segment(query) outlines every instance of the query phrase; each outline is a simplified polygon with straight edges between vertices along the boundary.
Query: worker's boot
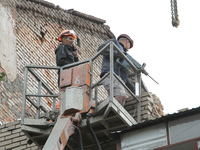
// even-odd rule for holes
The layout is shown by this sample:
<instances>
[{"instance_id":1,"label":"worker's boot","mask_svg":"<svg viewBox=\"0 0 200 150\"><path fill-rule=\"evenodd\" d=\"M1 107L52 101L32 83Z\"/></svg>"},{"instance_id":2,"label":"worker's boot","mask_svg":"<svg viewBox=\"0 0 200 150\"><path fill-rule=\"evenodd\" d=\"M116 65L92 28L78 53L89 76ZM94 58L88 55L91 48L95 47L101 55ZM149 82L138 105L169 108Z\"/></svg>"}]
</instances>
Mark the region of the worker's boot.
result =
<instances>
[{"instance_id":1,"label":"worker's boot","mask_svg":"<svg viewBox=\"0 0 200 150\"><path fill-rule=\"evenodd\" d=\"M125 104L126 97L125 96L117 95L116 94L115 98L123 107Z\"/></svg>"}]
</instances>

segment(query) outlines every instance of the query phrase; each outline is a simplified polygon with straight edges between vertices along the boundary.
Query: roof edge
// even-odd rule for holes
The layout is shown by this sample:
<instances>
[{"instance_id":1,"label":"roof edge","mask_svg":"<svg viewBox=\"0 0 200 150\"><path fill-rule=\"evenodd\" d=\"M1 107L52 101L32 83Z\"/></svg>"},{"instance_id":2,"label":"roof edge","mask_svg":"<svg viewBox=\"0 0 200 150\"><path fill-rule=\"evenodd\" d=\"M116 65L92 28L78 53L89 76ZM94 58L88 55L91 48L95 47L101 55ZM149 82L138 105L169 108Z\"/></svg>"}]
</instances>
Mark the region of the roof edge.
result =
<instances>
[{"instance_id":1,"label":"roof edge","mask_svg":"<svg viewBox=\"0 0 200 150\"><path fill-rule=\"evenodd\" d=\"M106 23L106 21L102 19L95 17L94 16L83 13L80 12L73 9L66 10L62 8L58 5L57 6L54 4L50 2L43 0L26 0L32 2L33 2L37 4L40 4L46 7L52 8L53 9L62 10L64 11L72 14L90 21L94 21L94 22L102 24Z\"/></svg>"},{"instance_id":2,"label":"roof edge","mask_svg":"<svg viewBox=\"0 0 200 150\"><path fill-rule=\"evenodd\" d=\"M155 125L166 122L174 120L179 118L183 118L186 117L200 113L200 107L196 107L198 108L195 108L181 112L167 115L156 119L147 121L141 123L135 124L137 125L132 125L132 126L125 129L120 132L116 133L113 134L123 134L128 132L137 130L138 129L144 128Z\"/></svg>"},{"instance_id":3,"label":"roof edge","mask_svg":"<svg viewBox=\"0 0 200 150\"><path fill-rule=\"evenodd\" d=\"M82 13L73 9L70 9L67 11L73 15L79 16L80 17L91 21L95 21L97 23L101 23L102 24L106 23L106 20L101 19L93 16L92 15L88 15L84 13Z\"/></svg>"},{"instance_id":4,"label":"roof edge","mask_svg":"<svg viewBox=\"0 0 200 150\"><path fill-rule=\"evenodd\" d=\"M54 4L50 2L43 0L26 0L32 2L39 4L40 4L47 7L57 9L55 8L59 8L58 4L57 6Z\"/></svg>"}]
</instances>

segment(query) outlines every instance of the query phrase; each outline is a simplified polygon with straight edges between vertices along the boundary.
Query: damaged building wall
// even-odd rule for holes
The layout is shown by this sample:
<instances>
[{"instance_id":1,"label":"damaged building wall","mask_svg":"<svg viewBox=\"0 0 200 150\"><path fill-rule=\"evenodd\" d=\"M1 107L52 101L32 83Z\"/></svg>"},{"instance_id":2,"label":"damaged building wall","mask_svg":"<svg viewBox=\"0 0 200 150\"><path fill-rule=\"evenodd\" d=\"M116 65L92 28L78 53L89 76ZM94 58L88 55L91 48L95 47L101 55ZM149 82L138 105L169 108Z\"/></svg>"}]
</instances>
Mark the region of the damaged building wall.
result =
<instances>
[{"instance_id":1,"label":"damaged building wall","mask_svg":"<svg viewBox=\"0 0 200 150\"><path fill-rule=\"evenodd\" d=\"M75 42L79 50L79 56L80 60L88 59L93 56L96 52L97 47L107 39L114 37L108 26L103 25L106 21L74 11L66 11L50 3L43 1L8 0L3 4L1 4L1 16L4 17L0 24L4 28L0 29L5 33L5 37L1 39L1 50L4 49L0 54L1 60L1 68L5 69L6 76L0 86L0 99L1 103L0 107L1 111L0 117L1 123L9 122L20 118L22 106L23 83L24 75L24 66L29 65L57 66L54 51L59 43L57 39L58 36L61 31L67 29L73 29L77 35L77 39ZM36 70L49 85L54 92L58 94L57 81L57 70L45 70L39 69ZM36 91L37 83L31 76L29 83L32 87L28 89L28 93ZM46 98L44 103L48 104L51 108L52 102L51 98ZM26 109L29 111L33 108L28 106ZM100 64L96 67L100 68ZM10 76L12 72L13 76Z\"/></svg>"},{"instance_id":2,"label":"damaged building wall","mask_svg":"<svg viewBox=\"0 0 200 150\"><path fill-rule=\"evenodd\" d=\"M0 37L0 69L7 75L1 83L0 81L0 122L3 126L0 126L0 149L6 149L6 146L11 145L16 139L15 135L24 136L20 129L19 121L17 121L16 125L12 126L13 122L14 121L21 118L24 78L24 66L30 65L56 66L56 62L54 51L59 43L57 38L61 31L67 29L73 29L76 33L77 38L75 42L79 50L79 56L80 60L88 59L95 55L98 46L108 39L115 37L108 26L104 25L105 21L101 19L72 10L64 10L48 2L41 0L9 0L5 1L0 1L0 13L2 20L0 20L0 32L2 32L4 36ZM142 121L145 121L159 117L163 115L163 107L159 99L156 95L143 92L142 95ZM55 93L58 93L57 82L57 70L37 69L36 71ZM137 113L135 108L136 108L135 102L127 100L125 108L135 119ZM35 81L33 76L30 77L28 82L31 86L26 90L30 93L37 92L37 87L38 83ZM24 146L27 149L37 149L34 144L31 148L25 144L26 139L23 137L19 141L22 143L13 144L12 149L20 149L20 146ZM94 79L99 79L101 65L100 60L95 67L98 71L94 75ZM27 116L32 116L34 115L32 106L28 105L26 108ZM52 99L48 98L43 98L43 103L47 104L51 109L52 105ZM14 128L18 129L18 133L16 134ZM35 97L33 101L37 100ZM6 140L8 143L4 144Z\"/></svg>"},{"instance_id":3,"label":"damaged building wall","mask_svg":"<svg viewBox=\"0 0 200 150\"><path fill-rule=\"evenodd\" d=\"M38 146L33 143L27 144L28 139L26 135L21 130L21 125L20 121L13 121L15 122L11 122L7 124L5 124L0 126L0 150L39 150Z\"/></svg>"},{"instance_id":4,"label":"damaged building wall","mask_svg":"<svg viewBox=\"0 0 200 150\"><path fill-rule=\"evenodd\" d=\"M16 82L20 82L21 81L17 79L17 63L16 58L17 60L16 45L15 24L15 11L12 10L5 1L1 1L5 3L0 4L0 15L1 19L0 24L0 32L2 36L1 35L0 44L0 64L1 72L5 73L7 77L4 77L4 82L0 82L0 101L1 99L0 108L0 123L7 122L14 120L16 120L19 116L20 118L20 110L16 107L20 106L15 104L16 99L20 100L21 102L22 94L22 90L19 90L22 88L22 84ZM16 111L16 115L13 115L12 111Z\"/></svg>"},{"instance_id":5,"label":"damaged building wall","mask_svg":"<svg viewBox=\"0 0 200 150\"><path fill-rule=\"evenodd\" d=\"M1 15L8 17L4 21L8 22L11 29L13 30L9 30L9 34L12 38L12 42L6 46L11 47L9 52L12 56L14 62L10 68L13 72L16 69L15 77L11 78L6 67L1 64L1 67L5 70L6 76L0 86L0 98L1 106L0 104L1 113L0 115L2 124L3 123L9 122L20 118L22 106L23 80L24 80L24 67L27 65L31 65L56 66L54 51L58 44L57 38L60 32L65 29L73 29L77 35L77 39L75 43L78 47L80 60L82 60L90 58L96 54L96 50L100 44L101 44L106 40L114 37L108 26L104 25L105 21L101 19L72 10L64 10L48 2L35 0L30 1L20 0L8 0L6 3L1 5L2 9L7 11L1 11ZM158 117L156 116L157 110L155 106L155 99L144 93L143 97L148 97L151 99L143 98L143 107L142 105L143 112L142 114L144 118L143 121ZM46 81L54 92L58 94L57 81L57 70L51 70L39 69L35 71L42 76L42 79ZM29 84L31 83L32 87L28 89L28 92L32 92L37 91L37 82L30 78L29 79ZM94 78L99 78L101 63L97 63L94 67L99 69ZM134 105L130 105L127 101L127 108L130 113L134 114ZM44 103L52 107L52 100L49 98L44 99ZM160 115L163 115L163 107L158 105L157 109L161 109ZM27 112L32 115L30 111L32 107L27 106ZM7 23L0 21L2 26ZM5 57L4 55L0 57Z\"/></svg>"},{"instance_id":6,"label":"damaged building wall","mask_svg":"<svg viewBox=\"0 0 200 150\"><path fill-rule=\"evenodd\" d=\"M0 3L0 19L1 17L0 26L0 31L1 35L0 44L0 65L5 71L9 80L13 82L16 78L17 73L16 54L16 45L15 26L15 18L13 18L14 14L13 16L11 9L8 7L3 7L2 3L1 5Z\"/></svg>"},{"instance_id":7,"label":"damaged building wall","mask_svg":"<svg viewBox=\"0 0 200 150\"><path fill-rule=\"evenodd\" d=\"M161 117L165 115L163 111L164 110L164 106L162 104L160 100L156 95L151 93L152 92L147 92L143 90L142 89L141 102L141 121L143 122L157 118ZM125 109L133 116L136 121L137 119L137 100L135 99L133 100L130 98L126 100Z\"/></svg>"}]
</instances>

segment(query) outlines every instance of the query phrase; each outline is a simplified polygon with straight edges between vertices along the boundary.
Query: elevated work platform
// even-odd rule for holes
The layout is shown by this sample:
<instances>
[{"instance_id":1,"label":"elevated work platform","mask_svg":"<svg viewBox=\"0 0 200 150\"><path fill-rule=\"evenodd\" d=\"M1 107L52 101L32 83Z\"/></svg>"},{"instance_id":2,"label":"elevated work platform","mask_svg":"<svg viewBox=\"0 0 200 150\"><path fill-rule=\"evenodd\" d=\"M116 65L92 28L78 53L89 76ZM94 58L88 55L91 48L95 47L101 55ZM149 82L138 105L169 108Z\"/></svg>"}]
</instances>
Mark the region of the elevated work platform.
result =
<instances>
[{"instance_id":1,"label":"elevated work platform","mask_svg":"<svg viewBox=\"0 0 200 150\"><path fill-rule=\"evenodd\" d=\"M102 149L107 150L108 145L109 143L109 150L116 150L116 138L113 133L118 132L126 128L134 125L141 121L141 73L113 42L110 42L92 58L84 61L78 62L61 67L33 66L26 66L25 71L22 117L21 123L22 125L22 131L30 138L29 142L35 142L40 148L44 148L44 150L62 149L63 146L67 149L74 150L79 149L80 139L82 139L84 150L90 150L97 149L96 144L101 146ZM113 72L114 68L113 63L114 59L113 52L115 46L115 51L118 51L130 66L132 72L136 72L137 73L135 81L138 85L134 92L133 87L135 86L127 87L122 80ZM137 110L137 123L130 114L114 97L113 86L114 76L119 82L135 100L132 104L138 106L133 108ZM33 68L48 69L55 69L60 70L59 94L54 93L42 77L39 77ZM107 45L110 47L110 72L106 73L101 79L95 66L98 62L94 61L106 50ZM28 75L28 71L34 77L35 77L38 83L37 94L28 93L27 87L32 85L32 79ZM110 75L110 89L109 96L107 99L107 92L102 87L102 81ZM31 106L33 117L35 113L35 119L27 119L26 114ZM81 121L74 125L74 115L78 113L81 114ZM56 103L59 102L59 115L56 111ZM46 118L41 118L41 113L45 113ZM70 129L74 130L78 128L81 133L72 131ZM95 134L98 140L95 142L93 134ZM51 119L49 119L48 112L51 112ZM31 79L31 84L27 84L30 78ZM90 133L91 128L94 132L95 133ZM113 149L111 149L111 145L113 145ZM53 100L49 100L50 97Z\"/></svg>"},{"instance_id":2,"label":"elevated work platform","mask_svg":"<svg viewBox=\"0 0 200 150\"><path fill-rule=\"evenodd\" d=\"M94 113L90 119L90 123L100 143L101 144L102 144L108 141L114 141L115 139L112 135L112 133L116 132L131 126L138 123L133 119L133 118L115 99L111 100L110 101L108 97L106 100L99 104L96 108ZM30 140L38 145L38 146L43 147L47 140L53 128L49 122L44 119L25 119L24 121L24 125L22 125L22 129L30 139ZM92 137L86 122L86 116L82 115L83 119L81 122L80 129L81 132L83 137L83 143L84 147L87 147L84 149L90 149L90 148L95 146L95 143L93 137ZM74 150L79 148L79 141L76 134L73 134L69 139L67 146L68 149ZM57 133L59 129L57 128ZM62 129L61 127L60 130Z\"/></svg>"},{"instance_id":3,"label":"elevated work platform","mask_svg":"<svg viewBox=\"0 0 200 150\"><path fill-rule=\"evenodd\" d=\"M29 139L28 143L31 144L33 141L38 147L42 147L45 143L50 134L53 127L50 127L47 121L45 120L47 119L25 119L24 122L23 126L22 124L21 127L22 131L27 135Z\"/></svg>"}]
</instances>

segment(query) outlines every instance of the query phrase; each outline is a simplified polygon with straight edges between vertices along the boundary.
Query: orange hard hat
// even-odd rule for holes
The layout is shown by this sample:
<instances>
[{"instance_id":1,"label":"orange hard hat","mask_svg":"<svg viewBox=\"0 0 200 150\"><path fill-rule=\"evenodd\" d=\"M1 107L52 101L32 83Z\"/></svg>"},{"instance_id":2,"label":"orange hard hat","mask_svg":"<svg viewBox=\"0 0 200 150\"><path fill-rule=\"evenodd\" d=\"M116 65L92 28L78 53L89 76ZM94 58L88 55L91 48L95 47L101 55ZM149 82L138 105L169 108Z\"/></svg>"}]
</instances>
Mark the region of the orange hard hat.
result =
<instances>
[{"instance_id":1,"label":"orange hard hat","mask_svg":"<svg viewBox=\"0 0 200 150\"><path fill-rule=\"evenodd\" d=\"M75 39L76 39L75 32L72 30L65 30L61 32L58 38L59 42L61 42L62 36L67 35L71 36Z\"/></svg>"}]
</instances>

